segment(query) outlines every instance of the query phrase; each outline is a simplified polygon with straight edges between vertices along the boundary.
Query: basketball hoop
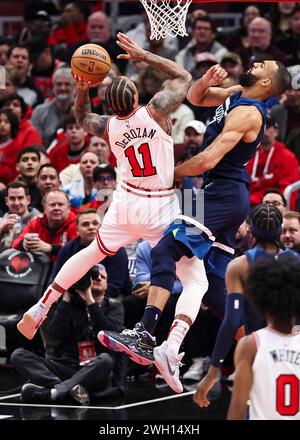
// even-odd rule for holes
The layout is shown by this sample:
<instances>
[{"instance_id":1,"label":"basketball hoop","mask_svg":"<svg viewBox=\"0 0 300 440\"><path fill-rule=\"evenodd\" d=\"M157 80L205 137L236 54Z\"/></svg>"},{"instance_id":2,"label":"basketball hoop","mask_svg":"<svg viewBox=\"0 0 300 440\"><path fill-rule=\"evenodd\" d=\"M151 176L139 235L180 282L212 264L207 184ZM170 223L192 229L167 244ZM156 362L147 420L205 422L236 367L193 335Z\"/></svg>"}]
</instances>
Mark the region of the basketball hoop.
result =
<instances>
[{"instance_id":1,"label":"basketball hoop","mask_svg":"<svg viewBox=\"0 0 300 440\"><path fill-rule=\"evenodd\" d=\"M193 0L140 0L146 11L151 27L151 31L150 40L165 38L168 36L175 37L178 35L183 37L187 35L185 24L187 12L190 4Z\"/></svg>"}]
</instances>

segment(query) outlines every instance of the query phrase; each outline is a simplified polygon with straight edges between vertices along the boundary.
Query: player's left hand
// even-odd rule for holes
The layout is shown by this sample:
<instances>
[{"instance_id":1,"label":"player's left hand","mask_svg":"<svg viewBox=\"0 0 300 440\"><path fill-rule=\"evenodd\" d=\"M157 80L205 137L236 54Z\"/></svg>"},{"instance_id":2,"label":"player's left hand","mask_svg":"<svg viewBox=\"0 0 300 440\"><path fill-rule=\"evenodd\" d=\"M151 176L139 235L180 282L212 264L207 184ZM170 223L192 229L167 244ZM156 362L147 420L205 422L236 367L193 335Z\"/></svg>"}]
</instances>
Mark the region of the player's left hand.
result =
<instances>
[{"instance_id":1,"label":"player's left hand","mask_svg":"<svg viewBox=\"0 0 300 440\"><path fill-rule=\"evenodd\" d=\"M138 45L129 37L125 34L120 32L117 34L117 38L118 38L116 42L121 48L127 52L127 54L121 54L117 56L118 59L137 60L143 61L145 56L146 51L143 49Z\"/></svg>"},{"instance_id":2,"label":"player's left hand","mask_svg":"<svg viewBox=\"0 0 300 440\"><path fill-rule=\"evenodd\" d=\"M211 365L209 368L208 372L204 377L198 384L196 392L193 397L194 402L200 406L201 407L207 407L211 404L207 397L208 393L218 380L218 368L214 367Z\"/></svg>"},{"instance_id":3,"label":"player's left hand","mask_svg":"<svg viewBox=\"0 0 300 440\"><path fill-rule=\"evenodd\" d=\"M205 81L207 87L220 85L228 75L228 74L225 69L224 69L219 65L217 64L208 69L208 70L202 77L202 81Z\"/></svg>"}]
</instances>

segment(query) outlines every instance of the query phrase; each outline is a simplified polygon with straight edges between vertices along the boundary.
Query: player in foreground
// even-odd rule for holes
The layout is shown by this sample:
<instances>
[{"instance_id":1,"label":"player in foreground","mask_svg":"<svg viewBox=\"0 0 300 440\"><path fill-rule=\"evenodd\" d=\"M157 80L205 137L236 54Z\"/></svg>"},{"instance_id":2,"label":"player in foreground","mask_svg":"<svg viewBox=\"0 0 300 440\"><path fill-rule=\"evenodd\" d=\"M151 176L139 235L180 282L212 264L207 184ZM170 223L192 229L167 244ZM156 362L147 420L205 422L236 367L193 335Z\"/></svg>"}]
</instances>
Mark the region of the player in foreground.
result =
<instances>
[{"instance_id":1,"label":"player in foreground","mask_svg":"<svg viewBox=\"0 0 300 440\"><path fill-rule=\"evenodd\" d=\"M228 266L226 272L226 282L227 298L224 318L218 332L212 355L211 364L207 373L198 386L193 400L201 407L207 407L210 403L207 397L209 390L214 386L218 379L218 373L227 354L234 341L236 333L241 325L244 325L246 334L250 334L252 332L262 328L266 325L264 317L258 314L244 296L244 292L249 270L254 263L263 259L278 257L281 258L287 254L297 257L297 254L287 248L283 250L280 241L280 236L282 228L282 216L279 210L273 205L264 203L254 208L251 214L250 226L252 234L255 240L255 247L245 252L245 255L235 258Z\"/></svg>"},{"instance_id":2,"label":"player in foreground","mask_svg":"<svg viewBox=\"0 0 300 440\"><path fill-rule=\"evenodd\" d=\"M248 400L250 397L249 420L300 420L299 392L300 384L300 332L292 332L293 327L300 316L300 259L288 253L278 258L268 259L253 265L246 283L245 294L267 321L267 326L241 339L238 343L235 353L235 377L233 391L229 408L227 419L232 420L245 420Z\"/></svg>"},{"instance_id":3,"label":"player in foreground","mask_svg":"<svg viewBox=\"0 0 300 440\"><path fill-rule=\"evenodd\" d=\"M274 60L259 63L255 63L247 73L241 75L240 80L242 91L230 97L226 97L226 90L212 87L205 91L201 80L197 80L190 88L187 97L193 105L219 106L216 111L214 120L208 125L202 146L202 152L177 167L174 174L177 179L204 174L204 209L203 218L194 218L187 215L179 215L173 224L165 231L164 236L152 250L152 266L151 283L146 308L142 319L131 333L127 329L121 334L100 331L99 340L109 348L126 352L136 363L145 356L143 348L145 343L154 332L159 317L171 293L176 274L176 262L196 256L202 261L205 256L210 264L222 272L234 254L235 233L250 211L249 198L249 178L245 165L255 153L263 136L267 111L265 101L272 96L279 96L289 87L291 77L285 66ZM190 282L185 284L176 306L175 317L167 341L157 348L153 343L155 364L170 387L177 392L182 392L183 388L179 378L179 368L183 353L179 353L180 347L187 332L197 316L204 293L193 282L195 274L190 270ZM206 274L198 273L199 283L206 278ZM180 279L186 278L186 273L183 278L179 267L177 273ZM141 324L146 331L140 332ZM222 296L224 289L219 289ZM148 360L151 354L148 349ZM224 305L224 298L220 298Z\"/></svg>"}]
</instances>

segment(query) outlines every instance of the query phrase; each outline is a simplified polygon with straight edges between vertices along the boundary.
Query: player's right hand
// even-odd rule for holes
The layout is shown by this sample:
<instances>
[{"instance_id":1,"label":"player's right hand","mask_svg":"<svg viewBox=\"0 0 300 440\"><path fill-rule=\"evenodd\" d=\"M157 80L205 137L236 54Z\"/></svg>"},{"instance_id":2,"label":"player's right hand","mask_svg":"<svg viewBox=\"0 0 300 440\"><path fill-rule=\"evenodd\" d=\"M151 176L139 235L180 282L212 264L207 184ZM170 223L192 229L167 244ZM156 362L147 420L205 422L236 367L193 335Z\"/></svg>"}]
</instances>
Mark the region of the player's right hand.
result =
<instances>
[{"instance_id":1,"label":"player's right hand","mask_svg":"<svg viewBox=\"0 0 300 440\"><path fill-rule=\"evenodd\" d=\"M90 81L86 82L79 76L73 73L71 69L71 72L72 76L76 83L78 89L79 88L81 90L87 90L90 88L94 87L97 84L92 84Z\"/></svg>"},{"instance_id":2,"label":"player's right hand","mask_svg":"<svg viewBox=\"0 0 300 440\"><path fill-rule=\"evenodd\" d=\"M219 65L217 64L208 69L208 70L202 77L202 81L205 81L207 87L220 85L225 79L228 75L228 74L225 69L224 69Z\"/></svg>"}]
</instances>

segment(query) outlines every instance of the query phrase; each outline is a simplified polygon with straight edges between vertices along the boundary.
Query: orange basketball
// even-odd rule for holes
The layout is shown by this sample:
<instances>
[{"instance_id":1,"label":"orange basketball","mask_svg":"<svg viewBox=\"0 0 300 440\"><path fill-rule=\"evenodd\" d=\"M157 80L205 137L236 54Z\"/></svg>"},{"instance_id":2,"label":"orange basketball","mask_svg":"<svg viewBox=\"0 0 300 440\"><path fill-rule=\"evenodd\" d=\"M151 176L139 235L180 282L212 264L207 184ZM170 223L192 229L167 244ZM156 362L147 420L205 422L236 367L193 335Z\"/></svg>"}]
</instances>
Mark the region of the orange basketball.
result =
<instances>
[{"instance_id":1,"label":"orange basketball","mask_svg":"<svg viewBox=\"0 0 300 440\"><path fill-rule=\"evenodd\" d=\"M85 83L89 81L93 84L98 84L106 77L110 70L111 66L111 60L109 55L105 49L99 45L95 44L86 44L79 47L74 53L71 60L71 67L73 74L78 76L82 78Z\"/></svg>"}]
</instances>

